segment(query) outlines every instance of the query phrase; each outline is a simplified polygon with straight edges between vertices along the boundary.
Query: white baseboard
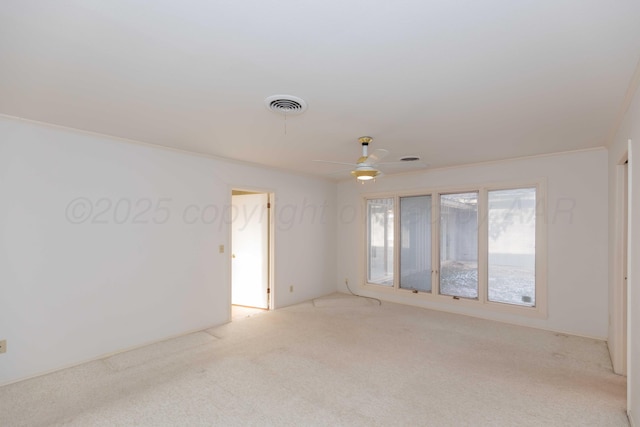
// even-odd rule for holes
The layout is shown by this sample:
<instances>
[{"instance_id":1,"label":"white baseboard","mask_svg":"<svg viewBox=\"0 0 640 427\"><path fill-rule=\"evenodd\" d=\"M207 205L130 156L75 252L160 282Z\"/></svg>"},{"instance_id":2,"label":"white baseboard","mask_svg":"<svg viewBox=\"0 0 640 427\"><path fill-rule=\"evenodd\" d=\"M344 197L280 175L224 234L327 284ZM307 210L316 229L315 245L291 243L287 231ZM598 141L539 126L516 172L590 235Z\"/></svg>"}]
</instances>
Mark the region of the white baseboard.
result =
<instances>
[{"instance_id":1,"label":"white baseboard","mask_svg":"<svg viewBox=\"0 0 640 427\"><path fill-rule=\"evenodd\" d=\"M190 330L180 333L171 335L165 338L149 341L112 352L106 353L87 359L82 360L43 371L32 374L24 377L16 378L0 383L0 387L1 387L39 377L75 367L81 365L99 360L105 359L127 352L140 349L147 346L152 345L198 332L204 332L208 329L211 329L222 325L225 323L222 323L195 330Z\"/></svg>"}]
</instances>

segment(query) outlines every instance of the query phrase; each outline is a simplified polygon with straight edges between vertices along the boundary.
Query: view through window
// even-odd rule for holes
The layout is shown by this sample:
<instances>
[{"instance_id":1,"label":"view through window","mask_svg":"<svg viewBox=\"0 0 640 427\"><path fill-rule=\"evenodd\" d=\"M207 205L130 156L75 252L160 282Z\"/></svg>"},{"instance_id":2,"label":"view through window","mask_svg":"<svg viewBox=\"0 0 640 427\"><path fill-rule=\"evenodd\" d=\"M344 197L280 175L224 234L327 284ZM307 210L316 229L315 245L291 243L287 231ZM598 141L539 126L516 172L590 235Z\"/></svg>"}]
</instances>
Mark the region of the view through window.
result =
<instances>
[{"instance_id":1,"label":"view through window","mask_svg":"<svg viewBox=\"0 0 640 427\"><path fill-rule=\"evenodd\" d=\"M536 265L537 248L540 242L536 241L537 223L539 219L537 186L513 188L483 188L462 192L420 194L366 199L367 283L418 293L447 296L459 299L483 300L482 303L496 303L524 307L536 307Z\"/></svg>"},{"instance_id":2,"label":"view through window","mask_svg":"<svg viewBox=\"0 0 640 427\"><path fill-rule=\"evenodd\" d=\"M368 282L388 286L393 286L394 262L394 198L385 198L383 199L373 199L367 201L367 237L368 259Z\"/></svg>"},{"instance_id":3,"label":"view through window","mask_svg":"<svg viewBox=\"0 0 640 427\"><path fill-rule=\"evenodd\" d=\"M531 306L535 306L535 230L536 208L536 192L534 188L488 191L488 297L490 301Z\"/></svg>"},{"instance_id":4,"label":"view through window","mask_svg":"<svg viewBox=\"0 0 640 427\"><path fill-rule=\"evenodd\" d=\"M478 298L478 192L470 192L470 193L444 194L440 196L440 294L471 298Z\"/></svg>"},{"instance_id":5,"label":"view through window","mask_svg":"<svg viewBox=\"0 0 640 427\"><path fill-rule=\"evenodd\" d=\"M431 196L400 197L400 248L400 281L399 286L404 289L419 290L425 292L431 292L432 269L431 238Z\"/></svg>"}]
</instances>

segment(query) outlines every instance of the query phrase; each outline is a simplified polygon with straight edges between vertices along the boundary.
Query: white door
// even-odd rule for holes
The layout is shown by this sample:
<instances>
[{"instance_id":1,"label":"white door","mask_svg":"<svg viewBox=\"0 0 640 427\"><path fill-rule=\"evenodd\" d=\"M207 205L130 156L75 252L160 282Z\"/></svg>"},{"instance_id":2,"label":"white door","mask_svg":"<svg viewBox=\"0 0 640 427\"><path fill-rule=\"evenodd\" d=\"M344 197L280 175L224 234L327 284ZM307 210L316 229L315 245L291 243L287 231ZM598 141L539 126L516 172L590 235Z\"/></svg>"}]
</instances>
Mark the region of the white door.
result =
<instances>
[{"instance_id":1,"label":"white door","mask_svg":"<svg viewBox=\"0 0 640 427\"><path fill-rule=\"evenodd\" d=\"M232 304L260 308L268 308L269 300L268 287L269 267L269 215L267 207L268 199L268 194L244 194L232 196L233 213L232 230Z\"/></svg>"}]
</instances>

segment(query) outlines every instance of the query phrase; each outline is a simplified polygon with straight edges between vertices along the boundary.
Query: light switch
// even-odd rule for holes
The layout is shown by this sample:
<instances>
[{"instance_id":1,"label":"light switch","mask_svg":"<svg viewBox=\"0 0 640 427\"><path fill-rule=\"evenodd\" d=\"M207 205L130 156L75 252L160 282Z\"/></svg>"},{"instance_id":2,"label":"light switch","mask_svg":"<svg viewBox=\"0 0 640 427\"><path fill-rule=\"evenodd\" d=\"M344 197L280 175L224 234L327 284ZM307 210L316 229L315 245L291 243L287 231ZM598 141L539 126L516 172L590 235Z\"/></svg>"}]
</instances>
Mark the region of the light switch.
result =
<instances>
[{"instance_id":1,"label":"light switch","mask_svg":"<svg viewBox=\"0 0 640 427\"><path fill-rule=\"evenodd\" d=\"M225 249L224 245L219 245L219 253L224 253Z\"/></svg>"}]
</instances>

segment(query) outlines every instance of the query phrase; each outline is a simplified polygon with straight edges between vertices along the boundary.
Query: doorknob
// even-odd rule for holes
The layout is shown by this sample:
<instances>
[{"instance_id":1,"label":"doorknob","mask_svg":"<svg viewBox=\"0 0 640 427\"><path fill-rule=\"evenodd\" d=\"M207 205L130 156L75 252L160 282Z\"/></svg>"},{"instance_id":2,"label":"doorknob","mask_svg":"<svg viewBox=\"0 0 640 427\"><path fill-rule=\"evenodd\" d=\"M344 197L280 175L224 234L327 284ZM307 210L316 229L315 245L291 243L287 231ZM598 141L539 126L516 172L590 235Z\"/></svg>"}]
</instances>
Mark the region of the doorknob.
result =
<instances>
[{"instance_id":1,"label":"doorknob","mask_svg":"<svg viewBox=\"0 0 640 427\"><path fill-rule=\"evenodd\" d=\"M234 254L232 254L232 258L236 258L236 255Z\"/></svg>"}]
</instances>

